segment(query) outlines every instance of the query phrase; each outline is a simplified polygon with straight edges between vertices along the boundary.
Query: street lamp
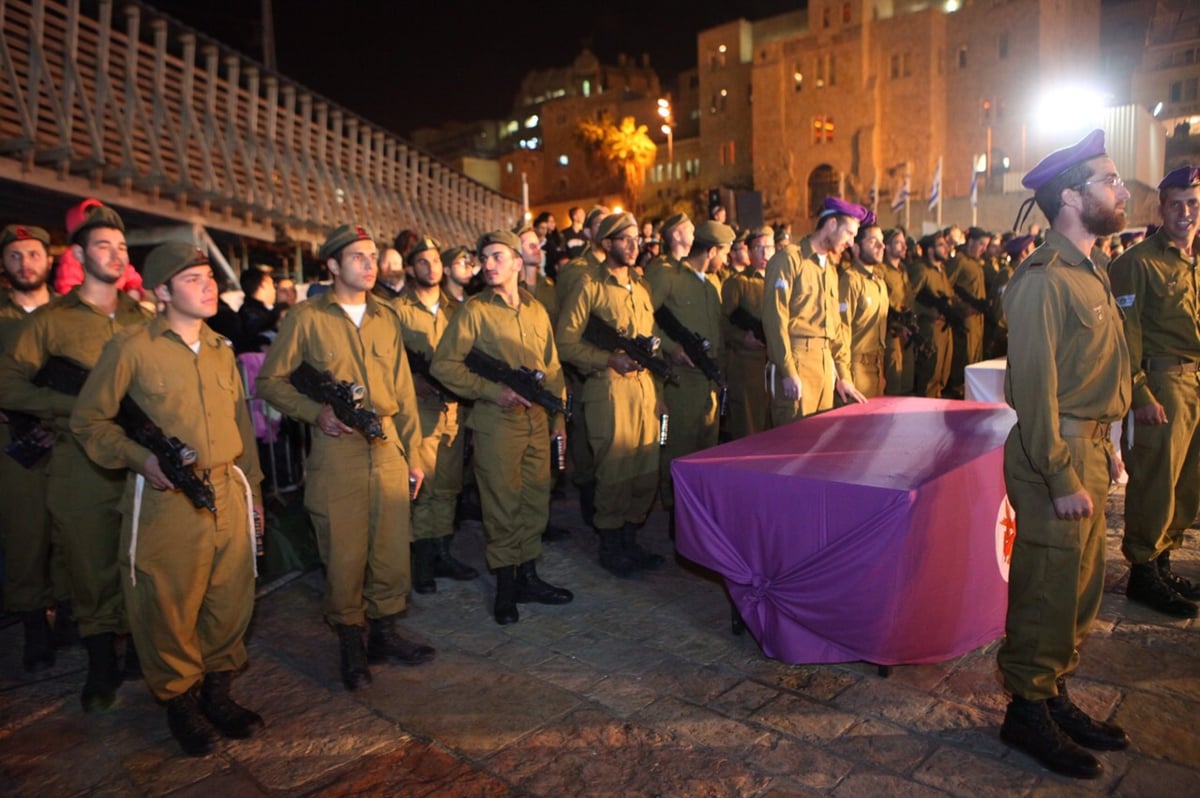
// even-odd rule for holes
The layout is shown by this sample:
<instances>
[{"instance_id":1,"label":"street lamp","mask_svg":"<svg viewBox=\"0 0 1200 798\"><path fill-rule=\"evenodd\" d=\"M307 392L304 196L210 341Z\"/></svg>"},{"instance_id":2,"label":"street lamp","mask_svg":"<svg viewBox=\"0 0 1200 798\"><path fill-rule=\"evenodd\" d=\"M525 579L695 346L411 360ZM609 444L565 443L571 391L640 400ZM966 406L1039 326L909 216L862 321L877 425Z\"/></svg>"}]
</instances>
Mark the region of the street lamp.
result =
<instances>
[{"instance_id":1,"label":"street lamp","mask_svg":"<svg viewBox=\"0 0 1200 798\"><path fill-rule=\"evenodd\" d=\"M657 99L657 113L664 121L660 129L667 136L668 148L668 162L669 170L673 177L673 124L672 111L669 100L664 98Z\"/></svg>"}]
</instances>

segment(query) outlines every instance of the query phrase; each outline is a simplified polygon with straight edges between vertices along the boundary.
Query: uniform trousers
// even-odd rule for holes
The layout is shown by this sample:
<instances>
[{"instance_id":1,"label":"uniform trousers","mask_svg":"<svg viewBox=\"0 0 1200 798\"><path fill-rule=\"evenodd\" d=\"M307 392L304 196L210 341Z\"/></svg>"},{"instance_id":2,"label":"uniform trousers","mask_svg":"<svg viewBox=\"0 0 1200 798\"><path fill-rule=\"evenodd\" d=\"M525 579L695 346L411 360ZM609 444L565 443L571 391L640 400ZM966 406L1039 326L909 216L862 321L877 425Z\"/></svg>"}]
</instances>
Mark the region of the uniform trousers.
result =
<instances>
[{"instance_id":1,"label":"uniform trousers","mask_svg":"<svg viewBox=\"0 0 1200 798\"><path fill-rule=\"evenodd\" d=\"M460 428L459 407L455 402L439 408L421 406L419 412L422 435L422 461L427 467L426 481L412 506L412 535L415 540L436 539L453 534L457 498L463 487L465 429Z\"/></svg>"},{"instance_id":2,"label":"uniform trousers","mask_svg":"<svg viewBox=\"0 0 1200 798\"><path fill-rule=\"evenodd\" d=\"M652 508L658 483L659 452L655 389L650 373L640 372L635 375L613 376L609 379L598 378L607 390L603 397L590 396L584 407L595 460L596 486L596 528L608 530L621 528L627 523L642 525Z\"/></svg>"},{"instance_id":3,"label":"uniform trousers","mask_svg":"<svg viewBox=\"0 0 1200 798\"><path fill-rule=\"evenodd\" d=\"M823 410L832 409L834 402L836 372L831 353L821 338L821 345L812 345L807 348L794 338L792 342L792 354L793 364L800 378L801 390L799 401L787 399L784 395L782 371L775 369L774 392L771 408L772 425L776 427ZM812 342L819 339L805 339Z\"/></svg>"},{"instance_id":4,"label":"uniform trousers","mask_svg":"<svg viewBox=\"0 0 1200 798\"><path fill-rule=\"evenodd\" d=\"M51 522L46 498L47 492L49 454L28 469L2 451L12 442L7 426L0 424L0 495L5 512L0 524L0 538L3 542L4 560L4 609L10 612L24 612L48 608L56 599L69 599L69 587L60 550L51 546Z\"/></svg>"},{"instance_id":5,"label":"uniform trousers","mask_svg":"<svg viewBox=\"0 0 1200 798\"><path fill-rule=\"evenodd\" d=\"M669 467L675 458L715 446L719 436L719 410L717 389L699 369L680 366L675 368L678 384L666 382L663 395L669 412L669 436L660 456L660 482L662 503L665 509L670 510L674 508L673 478Z\"/></svg>"},{"instance_id":6,"label":"uniform trousers","mask_svg":"<svg viewBox=\"0 0 1200 798\"><path fill-rule=\"evenodd\" d=\"M732 439L738 439L770 428L770 401L764 381L768 353L764 350L729 350L727 363L728 397L727 417L728 429Z\"/></svg>"},{"instance_id":7,"label":"uniform trousers","mask_svg":"<svg viewBox=\"0 0 1200 798\"><path fill-rule=\"evenodd\" d=\"M549 425L546 410L537 405L481 414L479 405L472 412L475 447L474 468L479 489L486 542L486 561L490 569L519 565L541 556L541 536L548 522L551 484Z\"/></svg>"}]
</instances>

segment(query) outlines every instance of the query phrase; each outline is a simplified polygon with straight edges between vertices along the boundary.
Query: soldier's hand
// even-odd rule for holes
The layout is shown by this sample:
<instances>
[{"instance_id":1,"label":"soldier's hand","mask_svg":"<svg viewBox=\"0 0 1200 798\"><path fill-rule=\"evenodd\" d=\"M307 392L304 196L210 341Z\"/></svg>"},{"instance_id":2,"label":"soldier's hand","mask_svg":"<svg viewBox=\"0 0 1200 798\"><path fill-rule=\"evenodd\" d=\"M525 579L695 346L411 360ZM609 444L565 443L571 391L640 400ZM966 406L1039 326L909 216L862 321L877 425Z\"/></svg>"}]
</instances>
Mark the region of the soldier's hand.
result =
<instances>
[{"instance_id":1,"label":"soldier's hand","mask_svg":"<svg viewBox=\"0 0 1200 798\"><path fill-rule=\"evenodd\" d=\"M1122 478L1126 473L1126 469L1123 461L1119 456L1115 456L1109 459L1110 480L1114 483L1120 483Z\"/></svg>"},{"instance_id":2,"label":"soldier's hand","mask_svg":"<svg viewBox=\"0 0 1200 798\"><path fill-rule=\"evenodd\" d=\"M1166 414L1164 406L1156 402L1152 402L1142 407L1134 410L1134 415L1135 423L1147 425L1160 425L1168 423L1168 418Z\"/></svg>"},{"instance_id":3,"label":"soldier's hand","mask_svg":"<svg viewBox=\"0 0 1200 798\"><path fill-rule=\"evenodd\" d=\"M866 403L868 400L861 392L856 389L852 382L840 378L835 385L835 390L844 402Z\"/></svg>"},{"instance_id":4,"label":"soldier's hand","mask_svg":"<svg viewBox=\"0 0 1200 798\"><path fill-rule=\"evenodd\" d=\"M1057 517L1063 520L1078 520L1091 517L1094 510L1090 495L1085 490L1081 489L1073 493L1053 500L1053 504Z\"/></svg>"},{"instance_id":5,"label":"soldier's hand","mask_svg":"<svg viewBox=\"0 0 1200 798\"><path fill-rule=\"evenodd\" d=\"M746 349L755 350L761 350L766 348L766 344L759 340L752 331L746 330L743 339L743 345Z\"/></svg>"},{"instance_id":6,"label":"soldier's hand","mask_svg":"<svg viewBox=\"0 0 1200 798\"><path fill-rule=\"evenodd\" d=\"M409 472L410 494L410 499L414 499L419 493L424 480L424 473L422 469L410 467Z\"/></svg>"},{"instance_id":7,"label":"soldier's hand","mask_svg":"<svg viewBox=\"0 0 1200 798\"><path fill-rule=\"evenodd\" d=\"M157 455L151 454L146 459L143 464L142 472L147 482L156 490L174 490L175 486L166 476L160 467Z\"/></svg>"},{"instance_id":8,"label":"soldier's hand","mask_svg":"<svg viewBox=\"0 0 1200 798\"><path fill-rule=\"evenodd\" d=\"M499 396L496 401L496 404L505 409L510 409L515 407L522 406L527 408L532 406L531 402L523 397L508 386L504 386Z\"/></svg>"},{"instance_id":9,"label":"soldier's hand","mask_svg":"<svg viewBox=\"0 0 1200 798\"><path fill-rule=\"evenodd\" d=\"M330 405L324 405L318 415L317 420L317 426L327 435L331 437L336 437L354 432L353 428L346 425L338 419L335 413Z\"/></svg>"},{"instance_id":10,"label":"soldier's hand","mask_svg":"<svg viewBox=\"0 0 1200 798\"><path fill-rule=\"evenodd\" d=\"M627 354L623 352L614 352L609 355L607 365L611 369L621 375L625 375L631 372L639 370L639 365Z\"/></svg>"},{"instance_id":11,"label":"soldier's hand","mask_svg":"<svg viewBox=\"0 0 1200 798\"><path fill-rule=\"evenodd\" d=\"M54 445L56 438L54 431L42 425L38 425L34 430L33 437L36 443L43 448L48 448Z\"/></svg>"},{"instance_id":12,"label":"soldier's hand","mask_svg":"<svg viewBox=\"0 0 1200 798\"><path fill-rule=\"evenodd\" d=\"M784 397L789 400L798 401L801 397L802 389L801 384L798 378L788 376L782 379L782 385Z\"/></svg>"},{"instance_id":13,"label":"soldier's hand","mask_svg":"<svg viewBox=\"0 0 1200 798\"><path fill-rule=\"evenodd\" d=\"M681 345L669 354L670 360L675 364L691 367L695 367L695 365Z\"/></svg>"}]
</instances>

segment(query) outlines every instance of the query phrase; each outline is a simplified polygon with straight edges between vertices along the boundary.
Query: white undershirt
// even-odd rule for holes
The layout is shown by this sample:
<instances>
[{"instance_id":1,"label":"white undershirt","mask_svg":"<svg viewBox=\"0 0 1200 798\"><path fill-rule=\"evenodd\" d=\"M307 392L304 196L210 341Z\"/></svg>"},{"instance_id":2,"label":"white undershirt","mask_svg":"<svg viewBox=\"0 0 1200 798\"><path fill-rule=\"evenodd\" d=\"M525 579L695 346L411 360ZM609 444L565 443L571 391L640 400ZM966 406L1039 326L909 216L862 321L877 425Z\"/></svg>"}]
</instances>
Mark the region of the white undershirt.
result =
<instances>
[{"instance_id":1,"label":"white undershirt","mask_svg":"<svg viewBox=\"0 0 1200 798\"><path fill-rule=\"evenodd\" d=\"M342 308L355 324L360 329L365 314L366 304L362 304L355 305L341 304Z\"/></svg>"},{"instance_id":2,"label":"white undershirt","mask_svg":"<svg viewBox=\"0 0 1200 798\"><path fill-rule=\"evenodd\" d=\"M193 343L187 345L193 352L193 353L198 355L201 347L201 342L198 340Z\"/></svg>"}]
</instances>

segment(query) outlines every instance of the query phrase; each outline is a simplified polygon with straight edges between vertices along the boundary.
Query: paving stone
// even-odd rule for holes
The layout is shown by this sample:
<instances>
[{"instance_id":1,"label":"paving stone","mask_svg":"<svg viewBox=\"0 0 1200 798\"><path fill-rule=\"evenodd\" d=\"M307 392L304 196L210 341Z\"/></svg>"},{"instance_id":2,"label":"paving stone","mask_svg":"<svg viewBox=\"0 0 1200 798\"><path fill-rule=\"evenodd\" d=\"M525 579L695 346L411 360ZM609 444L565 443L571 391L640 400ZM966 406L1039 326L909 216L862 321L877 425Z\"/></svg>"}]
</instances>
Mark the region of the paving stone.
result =
<instances>
[{"instance_id":1,"label":"paving stone","mask_svg":"<svg viewBox=\"0 0 1200 798\"><path fill-rule=\"evenodd\" d=\"M807 742L828 742L839 736L857 721L854 715L837 710L804 697L783 693L779 697L751 715L751 720L774 728Z\"/></svg>"},{"instance_id":2,"label":"paving stone","mask_svg":"<svg viewBox=\"0 0 1200 798\"><path fill-rule=\"evenodd\" d=\"M121 759L121 766L138 788L151 795L163 795L177 789L208 780L214 776L229 773L229 764L220 757L221 746L219 742L214 754L204 757L182 757L177 743L173 739L165 740L152 747L143 749Z\"/></svg>"},{"instance_id":3,"label":"paving stone","mask_svg":"<svg viewBox=\"0 0 1200 798\"><path fill-rule=\"evenodd\" d=\"M614 674L599 681L588 690L586 695L618 716L624 718L632 715L650 704L657 698L657 694L647 685L643 684L637 679L627 674Z\"/></svg>"},{"instance_id":4,"label":"paving stone","mask_svg":"<svg viewBox=\"0 0 1200 798\"><path fill-rule=\"evenodd\" d=\"M1003 798L1028 791L1036 783L1036 777L1031 774L1003 766L994 760L953 748L946 747L936 751L913 772L913 780L953 795L971 798Z\"/></svg>"},{"instance_id":5,"label":"paving stone","mask_svg":"<svg viewBox=\"0 0 1200 798\"><path fill-rule=\"evenodd\" d=\"M755 770L776 777L786 777L788 782L809 789L827 790L837 784L854 766L853 762L833 755L810 743L798 741L777 733L770 733L756 739L743 755L745 763Z\"/></svg>"},{"instance_id":6,"label":"paving stone","mask_svg":"<svg viewBox=\"0 0 1200 798\"><path fill-rule=\"evenodd\" d=\"M750 680L743 680L736 684L724 693L716 697L709 702L710 706L723 713L734 717L745 718L779 696L779 691Z\"/></svg>"},{"instance_id":7,"label":"paving stone","mask_svg":"<svg viewBox=\"0 0 1200 798\"><path fill-rule=\"evenodd\" d=\"M830 793L841 798L861 798L861 796L888 796L892 798L925 798L931 796L945 796L949 793L930 786L912 782L902 777L886 773L863 772L851 774Z\"/></svg>"},{"instance_id":8,"label":"paving stone","mask_svg":"<svg viewBox=\"0 0 1200 798\"><path fill-rule=\"evenodd\" d=\"M1131 734L1131 750L1155 759L1200 767L1200 705L1195 701L1179 701L1172 698L1138 690L1129 692L1117 711L1113 721L1127 729L1136 729Z\"/></svg>"},{"instance_id":9,"label":"paving stone","mask_svg":"<svg viewBox=\"0 0 1200 798\"><path fill-rule=\"evenodd\" d=\"M214 796L228 796L232 798L252 798L269 795L246 774L224 771L179 789L171 793L171 798L214 798ZM152 792L148 794L159 794Z\"/></svg>"},{"instance_id":10,"label":"paving stone","mask_svg":"<svg viewBox=\"0 0 1200 798\"><path fill-rule=\"evenodd\" d=\"M656 729L668 735L673 739L710 748L716 755L739 759L744 751L760 739L770 736L769 732L725 717L705 707L678 700L672 697L665 697L637 712L630 720Z\"/></svg>"},{"instance_id":11,"label":"paving stone","mask_svg":"<svg viewBox=\"0 0 1200 798\"><path fill-rule=\"evenodd\" d=\"M1133 686L1140 690L1157 693L1164 696L1195 700L1200 694L1200 659L1193 654L1166 649L1157 649L1151 657L1138 645L1131 645L1132 638L1122 637L1108 640L1089 640L1087 646L1081 650L1081 662L1078 675L1089 680Z\"/></svg>"},{"instance_id":12,"label":"paving stone","mask_svg":"<svg viewBox=\"0 0 1200 798\"><path fill-rule=\"evenodd\" d=\"M864 764L871 769L898 774L906 774L929 755L933 747L927 738L895 725L873 718L867 718L857 723L828 745L829 751L848 761Z\"/></svg>"},{"instance_id":13,"label":"paving stone","mask_svg":"<svg viewBox=\"0 0 1200 798\"><path fill-rule=\"evenodd\" d=\"M359 760L337 776L335 780L317 792L322 798L341 798L345 796L379 795L412 797L460 795L493 798L512 794L512 788L494 776L459 759L435 745L409 738L393 748L375 752Z\"/></svg>"},{"instance_id":14,"label":"paving stone","mask_svg":"<svg viewBox=\"0 0 1200 798\"><path fill-rule=\"evenodd\" d=\"M925 691L916 689L899 682L894 682L890 679L865 677L861 679L836 696L832 702L838 709L859 714L877 716L907 728L913 728L932 706L936 700Z\"/></svg>"},{"instance_id":15,"label":"paving stone","mask_svg":"<svg viewBox=\"0 0 1200 798\"><path fill-rule=\"evenodd\" d=\"M540 662L524 668L524 673L532 677L577 694L586 695L602 680L608 678L605 672L587 665L576 659L557 654L552 654Z\"/></svg>"},{"instance_id":16,"label":"paving stone","mask_svg":"<svg viewBox=\"0 0 1200 798\"><path fill-rule=\"evenodd\" d=\"M1130 765L1119 784L1120 795L1124 798L1163 798L1163 796L1191 796L1200 795L1200 770L1194 766L1186 767L1168 762L1140 757L1132 757Z\"/></svg>"}]
</instances>

